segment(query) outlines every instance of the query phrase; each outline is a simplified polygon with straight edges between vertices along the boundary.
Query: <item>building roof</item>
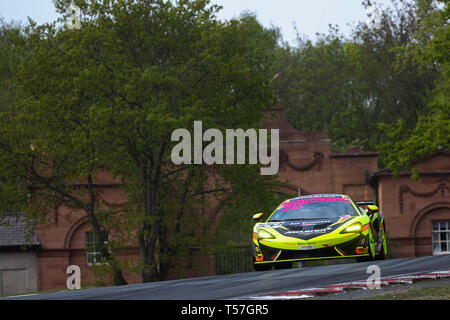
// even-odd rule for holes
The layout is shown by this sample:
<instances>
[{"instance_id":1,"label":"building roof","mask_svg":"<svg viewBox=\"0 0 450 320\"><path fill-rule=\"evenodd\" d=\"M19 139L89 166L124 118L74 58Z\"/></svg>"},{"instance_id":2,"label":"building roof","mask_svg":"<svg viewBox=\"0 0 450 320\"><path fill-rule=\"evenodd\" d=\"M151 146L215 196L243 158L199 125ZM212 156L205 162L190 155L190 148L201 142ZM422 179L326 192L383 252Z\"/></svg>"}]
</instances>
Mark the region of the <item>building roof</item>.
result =
<instances>
[{"instance_id":1,"label":"building roof","mask_svg":"<svg viewBox=\"0 0 450 320\"><path fill-rule=\"evenodd\" d=\"M39 245L39 241L37 239L35 229L33 224L31 220L26 219L26 213L22 212L16 213L0 213L0 247L12 247L30 245L32 246Z\"/></svg>"},{"instance_id":2,"label":"building roof","mask_svg":"<svg viewBox=\"0 0 450 320\"><path fill-rule=\"evenodd\" d=\"M418 173L421 175L446 175L450 173L450 163L447 159L450 155L450 150L440 147L437 151L428 155L424 157L420 160L411 160L411 166L418 166ZM394 175L393 171L389 168L384 168L378 170L372 174L372 178L383 176L392 176ZM410 176L415 172L409 170L398 171L398 176L403 176L405 175ZM438 161L432 162L433 159Z\"/></svg>"}]
</instances>

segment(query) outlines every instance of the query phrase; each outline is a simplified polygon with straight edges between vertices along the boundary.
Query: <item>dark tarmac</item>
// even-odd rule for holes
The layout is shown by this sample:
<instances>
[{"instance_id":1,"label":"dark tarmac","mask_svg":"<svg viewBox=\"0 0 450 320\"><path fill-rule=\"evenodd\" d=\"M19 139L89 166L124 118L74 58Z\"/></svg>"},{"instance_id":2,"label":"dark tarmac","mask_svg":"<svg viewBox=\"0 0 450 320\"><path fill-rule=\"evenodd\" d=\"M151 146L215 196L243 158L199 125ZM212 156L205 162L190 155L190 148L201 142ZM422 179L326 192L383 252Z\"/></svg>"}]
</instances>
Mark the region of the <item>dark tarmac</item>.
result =
<instances>
[{"instance_id":1,"label":"dark tarmac","mask_svg":"<svg viewBox=\"0 0 450 320\"><path fill-rule=\"evenodd\" d=\"M290 269L265 271L185 279L121 286L56 292L3 298L4 299L37 300L205 300L246 299L266 293L305 289L318 286L326 286L345 282L366 281L370 274L366 272L369 265L379 265L382 277L398 276L406 274L450 270L450 255L426 256L425 257L398 259L393 259L360 263L351 263L313 267L306 267Z\"/></svg>"}]
</instances>

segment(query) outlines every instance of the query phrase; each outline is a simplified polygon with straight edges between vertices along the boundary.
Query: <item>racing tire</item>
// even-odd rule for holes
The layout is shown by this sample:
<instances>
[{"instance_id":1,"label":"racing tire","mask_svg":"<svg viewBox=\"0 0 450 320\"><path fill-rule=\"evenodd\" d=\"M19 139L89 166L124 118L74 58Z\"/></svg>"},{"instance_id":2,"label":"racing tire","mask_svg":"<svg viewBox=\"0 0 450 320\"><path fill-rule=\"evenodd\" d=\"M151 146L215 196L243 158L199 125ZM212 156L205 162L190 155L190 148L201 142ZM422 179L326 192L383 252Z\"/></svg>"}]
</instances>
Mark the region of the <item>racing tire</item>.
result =
<instances>
[{"instance_id":1,"label":"racing tire","mask_svg":"<svg viewBox=\"0 0 450 320\"><path fill-rule=\"evenodd\" d=\"M369 241L368 239L369 244L368 249L368 256L357 257L357 262L362 262L371 261L375 259L375 247L372 231L370 231L369 236Z\"/></svg>"},{"instance_id":2,"label":"racing tire","mask_svg":"<svg viewBox=\"0 0 450 320\"><path fill-rule=\"evenodd\" d=\"M384 225L383 227L382 238L382 242L380 252L376 257L377 260L382 260L386 259L387 255L387 241L386 236L384 230Z\"/></svg>"}]
</instances>

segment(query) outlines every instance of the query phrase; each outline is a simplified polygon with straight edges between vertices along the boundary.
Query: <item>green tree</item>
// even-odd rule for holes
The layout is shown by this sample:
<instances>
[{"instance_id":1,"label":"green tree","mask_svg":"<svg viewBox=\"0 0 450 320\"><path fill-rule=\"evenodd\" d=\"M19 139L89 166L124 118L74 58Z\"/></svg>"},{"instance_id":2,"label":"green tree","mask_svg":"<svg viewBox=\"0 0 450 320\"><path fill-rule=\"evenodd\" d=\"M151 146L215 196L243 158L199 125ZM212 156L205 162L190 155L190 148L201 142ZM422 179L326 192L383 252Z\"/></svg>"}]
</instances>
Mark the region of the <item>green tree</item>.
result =
<instances>
[{"instance_id":1,"label":"green tree","mask_svg":"<svg viewBox=\"0 0 450 320\"><path fill-rule=\"evenodd\" d=\"M167 279L171 258L182 248L207 240L211 233L206 226L213 222L208 214L197 214L209 210L216 214L233 197L242 184L254 186L245 189L263 191L255 186L264 185L256 174L255 168L199 165L174 167L170 161L171 133L179 127L192 131L194 120L202 120L204 128L241 128L257 127L263 110L269 106L271 97L268 49L275 44L273 37L261 27L254 17L246 16L238 20L220 22L215 19L216 6L209 6L209 1L179 1L176 6L167 1L156 1L152 4L126 1L101 10L106 15L97 21L102 32L94 42L104 50L94 52L97 66L106 72L101 76L105 103L97 103L95 110L101 135L114 149L105 152L115 172L120 173L124 180L136 182L128 186L129 198L138 199L131 222L135 224L143 267L142 278L144 282ZM216 207L210 208L208 203L219 202Z\"/></svg>"},{"instance_id":2,"label":"green tree","mask_svg":"<svg viewBox=\"0 0 450 320\"><path fill-rule=\"evenodd\" d=\"M369 28L363 21L355 26L350 37L344 37L337 28L331 26L327 35L319 35L315 42L298 37L298 45L294 47L286 45L279 49L274 70L282 74L273 82L278 96L285 104L287 117L299 130L324 131L329 133L335 152L344 150L350 145L358 145L363 150L370 151L377 150L380 144L391 140L386 130L379 127L380 124L393 125L401 119L408 130L414 128L420 116L430 111L425 99L433 86L439 70L432 64L423 64L410 53L417 47L418 40L415 36L420 28L420 23L417 14L420 5L409 1L393 1L393 8L386 8L381 13L380 28ZM422 10L425 16L434 14L437 9L432 6ZM381 153L380 166L384 164L385 158ZM374 4L367 1L363 1L366 7ZM423 33L424 39L429 35Z\"/></svg>"},{"instance_id":3,"label":"green tree","mask_svg":"<svg viewBox=\"0 0 450 320\"><path fill-rule=\"evenodd\" d=\"M218 21L215 16L219 8L204 0L171 2L162 0L144 1L87 1L73 1L82 11L82 28L72 29L54 24L38 25L31 23L25 30L25 45L30 51L12 78L18 95L13 98L12 108L3 119L5 123L2 140L8 142L8 163L20 164L21 174L37 186L32 190L41 194L35 199L46 199L45 203L35 202L37 211L44 213L53 200L66 201L85 210L102 247L102 236L114 225L121 243L139 244L141 260L139 264L143 282L167 279L173 257L192 245L209 245L213 227L222 209L246 195L260 195L273 187L274 179L259 176L259 165L192 165L176 166L169 160L172 147L171 134L177 127L192 130L194 120L202 120L204 128L257 128L263 112L273 100L270 78L271 49L277 44L274 33L263 28L252 15L224 22ZM96 169L101 165L123 179L129 202L122 210L95 210L98 201L94 189ZM121 266L109 250L104 252L118 280L121 275ZM59 0L54 2L62 17L59 22L64 22L70 1ZM73 185L72 181L84 181L86 188L81 190Z\"/></svg>"},{"instance_id":4,"label":"green tree","mask_svg":"<svg viewBox=\"0 0 450 320\"><path fill-rule=\"evenodd\" d=\"M436 3L431 1L418 1L418 16L422 17L419 29L415 35L417 42L410 54L410 58L425 66L434 65L439 71L439 75L436 79L434 88L427 95L426 100L429 112L421 114L415 126L411 129L406 128L403 121L399 120L395 125L381 127L389 133L391 141L381 145L380 150L385 154L387 166L397 173L401 170L412 170L413 160L419 160L441 148L450 149L450 69L449 65L450 39L450 30L447 22L450 17L449 2L441 1L441 9L436 10ZM417 173L412 176L417 177Z\"/></svg>"},{"instance_id":5,"label":"green tree","mask_svg":"<svg viewBox=\"0 0 450 320\"><path fill-rule=\"evenodd\" d=\"M102 222L102 213L98 209L98 201L93 182L98 164L97 159L97 141L92 138L88 104L72 85L74 79L83 66L85 61L76 56L78 49L74 37L50 24L38 26L31 20L28 26L9 30L2 44L2 61L6 62L3 66L7 72L3 76L3 87L7 93L8 103L0 116L0 155L3 171L2 206L7 210L19 210L28 211L30 218L37 219L40 223L52 225L58 218L58 210L54 210L56 206L64 204L84 211L88 220L97 236L97 246L103 259L110 267L114 284L119 285L126 284L120 265L107 245L104 236L108 226Z\"/></svg>"},{"instance_id":6,"label":"green tree","mask_svg":"<svg viewBox=\"0 0 450 320\"><path fill-rule=\"evenodd\" d=\"M26 54L26 50L23 44L25 40L22 33L22 29L19 25L6 23L0 16L0 114L0 118L2 122L10 117L5 113L9 110L14 94L14 89L11 82L13 76L17 69L18 65L22 58ZM0 204L1 211L7 212L23 211L27 204L27 184L26 177L20 174L20 170L14 161L5 161L9 155L7 150L8 144L5 140L0 139L0 156L2 160L0 163L0 195L1 199ZM11 43L18 43L21 45L12 46Z\"/></svg>"}]
</instances>

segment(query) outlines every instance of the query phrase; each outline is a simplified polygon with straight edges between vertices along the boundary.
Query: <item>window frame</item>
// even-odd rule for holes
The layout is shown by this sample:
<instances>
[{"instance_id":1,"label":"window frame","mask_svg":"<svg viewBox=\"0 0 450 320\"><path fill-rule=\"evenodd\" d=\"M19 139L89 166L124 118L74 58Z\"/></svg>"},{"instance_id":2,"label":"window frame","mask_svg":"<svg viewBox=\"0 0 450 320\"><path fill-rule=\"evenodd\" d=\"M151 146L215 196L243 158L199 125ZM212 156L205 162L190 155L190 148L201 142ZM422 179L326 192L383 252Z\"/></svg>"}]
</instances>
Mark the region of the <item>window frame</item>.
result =
<instances>
[{"instance_id":1,"label":"window frame","mask_svg":"<svg viewBox=\"0 0 450 320\"><path fill-rule=\"evenodd\" d=\"M450 254L450 220L431 220L431 238L432 254L435 255ZM442 243L445 243L446 249L445 251L441 251ZM435 243L439 249L439 251L435 251ZM444 229L440 228L442 223L444 225ZM444 235L444 239L442 239L442 235ZM434 227L437 225L437 228Z\"/></svg>"}]
</instances>

